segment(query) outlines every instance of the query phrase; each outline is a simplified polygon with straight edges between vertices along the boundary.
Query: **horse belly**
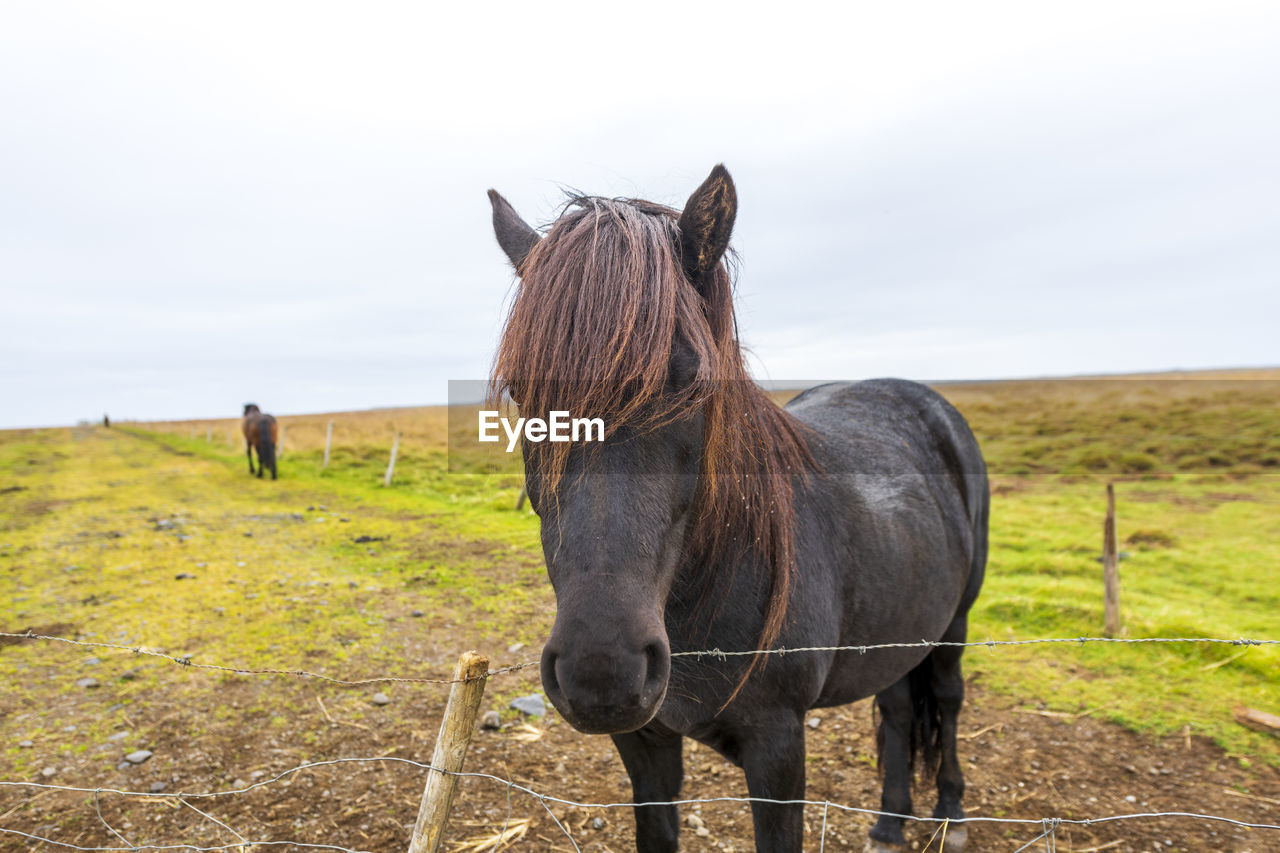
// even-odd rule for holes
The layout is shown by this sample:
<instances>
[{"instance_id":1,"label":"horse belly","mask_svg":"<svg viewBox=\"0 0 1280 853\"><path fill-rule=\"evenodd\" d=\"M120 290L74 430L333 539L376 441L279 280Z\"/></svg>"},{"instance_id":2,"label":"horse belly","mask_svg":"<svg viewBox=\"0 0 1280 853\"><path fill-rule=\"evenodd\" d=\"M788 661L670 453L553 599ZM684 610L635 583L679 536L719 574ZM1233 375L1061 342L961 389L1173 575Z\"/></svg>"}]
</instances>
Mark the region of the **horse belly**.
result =
<instances>
[{"instance_id":1,"label":"horse belly","mask_svg":"<svg viewBox=\"0 0 1280 853\"><path fill-rule=\"evenodd\" d=\"M860 700L886 689L924 660L931 650L928 646L883 647L887 644L939 641L959 613L969 577L971 541L961 528L936 521L932 524L901 524L862 555L861 565L877 566L878 571L856 570L846 573L838 646L863 648L835 652L815 706L838 705ZM879 530L893 530L889 524Z\"/></svg>"}]
</instances>

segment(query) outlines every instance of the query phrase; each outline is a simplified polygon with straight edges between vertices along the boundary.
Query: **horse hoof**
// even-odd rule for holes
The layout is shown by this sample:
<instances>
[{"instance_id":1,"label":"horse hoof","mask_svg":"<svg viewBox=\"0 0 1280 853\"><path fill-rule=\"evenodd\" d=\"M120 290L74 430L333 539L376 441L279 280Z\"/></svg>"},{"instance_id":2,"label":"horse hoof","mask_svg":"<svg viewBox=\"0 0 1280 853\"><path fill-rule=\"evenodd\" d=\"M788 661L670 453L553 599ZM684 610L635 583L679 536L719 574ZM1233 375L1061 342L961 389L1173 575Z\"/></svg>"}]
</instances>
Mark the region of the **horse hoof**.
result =
<instances>
[{"instance_id":1,"label":"horse hoof","mask_svg":"<svg viewBox=\"0 0 1280 853\"><path fill-rule=\"evenodd\" d=\"M868 839L864 848L864 853L902 853L907 849L906 845L889 844L884 842L873 839Z\"/></svg>"},{"instance_id":2,"label":"horse hoof","mask_svg":"<svg viewBox=\"0 0 1280 853\"><path fill-rule=\"evenodd\" d=\"M962 853L967 843L967 826L948 826L947 828L945 840L943 844L943 853Z\"/></svg>"}]
</instances>

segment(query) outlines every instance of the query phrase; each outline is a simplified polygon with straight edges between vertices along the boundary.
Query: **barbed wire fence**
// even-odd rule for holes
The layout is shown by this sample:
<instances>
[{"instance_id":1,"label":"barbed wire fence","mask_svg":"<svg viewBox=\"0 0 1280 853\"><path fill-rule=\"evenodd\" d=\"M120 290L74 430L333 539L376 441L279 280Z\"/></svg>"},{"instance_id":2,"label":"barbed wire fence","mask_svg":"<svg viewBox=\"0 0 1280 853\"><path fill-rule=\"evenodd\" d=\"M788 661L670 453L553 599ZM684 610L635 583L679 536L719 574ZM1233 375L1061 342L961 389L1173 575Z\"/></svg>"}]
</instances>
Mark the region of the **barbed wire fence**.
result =
<instances>
[{"instance_id":1,"label":"barbed wire fence","mask_svg":"<svg viewBox=\"0 0 1280 853\"><path fill-rule=\"evenodd\" d=\"M393 764L452 777L490 781L506 788L507 820L490 849L497 850L519 839L507 836L512 820L512 793L530 798L544 809L577 853L582 851L569 828L551 811L550 804L571 808L609 810L662 805L688 806L719 803L797 805L823 809L818 851L825 851L830 811L876 817L887 816L934 827L934 833L924 847L926 851L951 828L969 825L994 824L1040 831L1012 853L1022 853L1042 843L1046 851L1055 851L1057 831L1065 826L1091 827L1133 820L1175 819L1222 823L1239 828L1280 831L1280 823L1250 822L1227 816L1189 811L1152 811L1079 818L1055 816L1037 819L983 816L949 819L905 815L825 800L782 800L754 797L705 797L656 802L589 802L562 798L489 773L455 770L402 757L378 756L337 758L303 763L266 779L226 790L162 793L105 787L72 786L21 780L0 780L0 789L31 789L91 795L98 819L124 846L86 846L0 826L0 837L13 837L62 849L82 851L160 851L164 850L217 851L280 847L336 851L340 853L372 853L339 845L287 840L248 840L226 823L188 802L239 796L283 782L293 776L316 768L355 764ZM137 799L147 802L165 802L190 809L237 838L235 842L206 846L191 844L134 844L105 820L98 800L103 794ZM1279 646L1279 639L1190 637L1170 638L1158 637L1122 638L1081 636L1077 637L957 642L930 641L747 650L710 649L672 652L672 656L726 661L729 657L827 652L856 652L860 654L886 649L954 647L995 649L1009 646L1111 644L1213 644L1246 647ZM31 632L0 632L0 639L9 643L36 641L119 651L166 660L178 666L244 676L284 676L311 679L342 686L400 683L452 685L513 673L538 664L538 659L492 668L473 678L443 678L416 676L382 676L360 679L345 679L299 669L254 669L214 663L197 663L191 655L176 656L144 646L80 640Z\"/></svg>"}]
</instances>

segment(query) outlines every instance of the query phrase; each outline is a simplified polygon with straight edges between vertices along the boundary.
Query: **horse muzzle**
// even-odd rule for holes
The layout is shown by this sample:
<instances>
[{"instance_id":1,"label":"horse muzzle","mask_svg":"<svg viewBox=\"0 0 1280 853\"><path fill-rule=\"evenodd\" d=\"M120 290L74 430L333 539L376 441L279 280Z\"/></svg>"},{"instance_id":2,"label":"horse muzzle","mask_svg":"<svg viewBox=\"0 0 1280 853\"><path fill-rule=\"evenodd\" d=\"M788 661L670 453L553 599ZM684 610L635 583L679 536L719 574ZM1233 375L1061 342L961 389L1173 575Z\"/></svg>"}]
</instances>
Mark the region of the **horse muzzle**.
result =
<instances>
[{"instance_id":1,"label":"horse muzzle","mask_svg":"<svg viewBox=\"0 0 1280 853\"><path fill-rule=\"evenodd\" d=\"M669 646L665 637L656 637L638 645L636 650L575 648L557 643L554 631L552 639L544 650L541 662L541 673L544 690L555 708L575 729L588 734L617 734L636 730L650 722L656 715L664 699L670 674L670 657Z\"/></svg>"}]
</instances>

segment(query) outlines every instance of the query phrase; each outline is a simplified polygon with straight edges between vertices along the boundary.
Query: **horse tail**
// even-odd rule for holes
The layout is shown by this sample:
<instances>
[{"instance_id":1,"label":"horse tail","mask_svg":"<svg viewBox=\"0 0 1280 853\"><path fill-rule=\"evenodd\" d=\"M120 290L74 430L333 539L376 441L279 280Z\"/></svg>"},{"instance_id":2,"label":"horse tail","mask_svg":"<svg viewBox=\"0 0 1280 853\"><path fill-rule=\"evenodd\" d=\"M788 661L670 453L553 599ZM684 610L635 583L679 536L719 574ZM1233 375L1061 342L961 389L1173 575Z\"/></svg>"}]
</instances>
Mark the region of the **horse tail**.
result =
<instances>
[{"instance_id":1,"label":"horse tail","mask_svg":"<svg viewBox=\"0 0 1280 853\"><path fill-rule=\"evenodd\" d=\"M918 767L922 779L926 780L936 775L941 747L941 710L934 688L934 664L932 655L928 655L904 677L910 698L911 718L908 730L908 749L909 773L914 775ZM882 714L878 712L878 702L872 702L872 708L876 737L875 743L878 769L882 776L884 769L884 750L886 734L886 722ZM902 689L900 681L893 689Z\"/></svg>"},{"instance_id":2,"label":"horse tail","mask_svg":"<svg viewBox=\"0 0 1280 853\"><path fill-rule=\"evenodd\" d=\"M267 413L259 417L257 424L257 442L256 447L259 457L259 465L274 472L276 468L276 454L275 439L278 434L278 429L275 418Z\"/></svg>"},{"instance_id":3,"label":"horse tail","mask_svg":"<svg viewBox=\"0 0 1280 853\"><path fill-rule=\"evenodd\" d=\"M941 715L940 706L933 688L934 665L932 653L908 674L912 707L912 719L909 751L911 772L919 767L922 778L928 779L936 775L941 741Z\"/></svg>"}]
</instances>

